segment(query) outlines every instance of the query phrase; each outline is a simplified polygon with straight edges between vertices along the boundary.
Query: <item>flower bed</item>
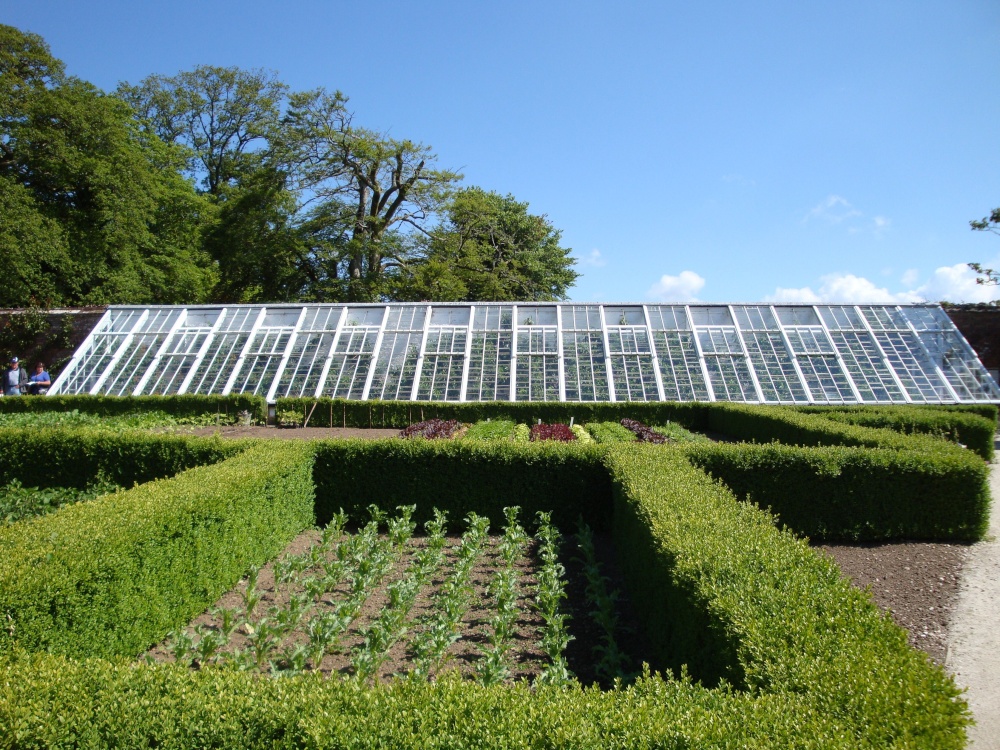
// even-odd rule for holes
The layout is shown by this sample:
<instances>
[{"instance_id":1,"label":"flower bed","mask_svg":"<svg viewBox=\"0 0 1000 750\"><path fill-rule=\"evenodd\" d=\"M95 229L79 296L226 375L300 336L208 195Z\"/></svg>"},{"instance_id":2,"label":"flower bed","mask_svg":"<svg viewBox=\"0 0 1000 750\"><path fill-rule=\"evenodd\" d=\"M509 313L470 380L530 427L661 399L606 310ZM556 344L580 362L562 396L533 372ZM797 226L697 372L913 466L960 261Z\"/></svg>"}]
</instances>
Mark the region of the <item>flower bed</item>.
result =
<instances>
[{"instance_id":1,"label":"flower bed","mask_svg":"<svg viewBox=\"0 0 1000 750\"><path fill-rule=\"evenodd\" d=\"M461 423L456 420L431 419L411 424L400 432L400 438L412 438L419 437L429 439L451 439L461 427Z\"/></svg>"},{"instance_id":2,"label":"flower bed","mask_svg":"<svg viewBox=\"0 0 1000 750\"><path fill-rule=\"evenodd\" d=\"M568 425L560 423L552 424L541 423L532 426L530 432L530 438L531 442L552 441L569 442L577 440L577 436Z\"/></svg>"}]
</instances>

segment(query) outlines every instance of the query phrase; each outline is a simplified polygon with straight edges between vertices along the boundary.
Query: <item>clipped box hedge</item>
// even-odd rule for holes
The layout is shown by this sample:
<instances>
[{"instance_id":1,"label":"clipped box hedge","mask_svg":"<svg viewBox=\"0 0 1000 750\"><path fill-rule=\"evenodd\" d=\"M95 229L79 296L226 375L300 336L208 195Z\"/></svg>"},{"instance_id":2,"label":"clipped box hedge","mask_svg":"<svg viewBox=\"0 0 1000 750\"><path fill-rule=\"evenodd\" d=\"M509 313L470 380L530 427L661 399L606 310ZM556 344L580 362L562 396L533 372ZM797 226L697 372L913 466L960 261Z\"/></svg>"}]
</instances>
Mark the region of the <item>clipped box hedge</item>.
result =
<instances>
[{"instance_id":1,"label":"clipped box hedge","mask_svg":"<svg viewBox=\"0 0 1000 750\"><path fill-rule=\"evenodd\" d=\"M692 462L725 484L741 499L745 498L776 513L781 522L801 534L821 540L882 541L895 539L980 540L988 529L990 507L989 466L971 452L959 450L929 452L839 446L819 448L769 444L688 443L682 449Z\"/></svg>"},{"instance_id":2,"label":"clipped box hedge","mask_svg":"<svg viewBox=\"0 0 1000 750\"><path fill-rule=\"evenodd\" d=\"M924 654L908 647L905 633L873 604L869 595L850 586L832 560L814 553L805 542L777 529L769 514L737 500L731 492L685 462L683 453L636 445L613 450L607 455L615 493L615 535L628 589L661 658L690 666L693 675L711 681L720 679L758 696L801 697L808 707L836 720L859 747L963 747L968 711L953 680ZM813 739L803 732L803 744Z\"/></svg>"},{"instance_id":3,"label":"clipped box hedge","mask_svg":"<svg viewBox=\"0 0 1000 750\"><path fill-rule=\"evenodd\" d=\"M216 465L192 468L174 477L139 485L132 489L62 508L46 516L0 527L0 611L9 619L0 632L0 653L16 648L78 657L136 657L173 628L183 625L235 584L249 566L266 562L313 520L312 446L300 443L260 443Z\"/></svg>"},{"instance_id":4,"label":"clipped box hedge","mask_svg":"<svg viewBox=\"0 0 1000 750\"><path fill-rule=\"evenodd\" d=\"M901 434L890 429L879 429L833 421L818 415L805 413L789 407L774 406L724 404L709 413L709 429L746 442L777 442L789 445L816 446L850 446L934 452L956 452L964 450L944 437L921 434Z\"/></svg>"},{"instance_id":5,"label":"clipped box hedge","mask_svg":"<svg viewBox=\"0 0 1000 750\"><path fill-rule=\"evenodd\" d=\"M709 413L720 405L703 402L631 402L627 403L593 402L443 402L363 401L322 398L278 398L277 410L288 409L309 417L308 427L403 428L410 424L434 418L458 420L469 424L489 419L506 419L525 424L533 424L540 420L544 423L568 423L572 417L577 425L591 422L618 421L623 417L630 417L648 424L663 424L675 420L691 430L707 429Z\"/></svg>"},{"instance_id":6,"label":"clipped box hedge","mask_svg":"<svg viewBox=\"0 0 1000 750\"><path fill-rule=\"evenodd\" d=\"M523 518L532 518L537 510L552 511L556 522L570 528L581 514L592 526L606 528L610 520L610 484L602 462L603 452L599 446L552 442L532 443L397 439L391 440L337 440L316 442L315 472L317 521L324 523L341 507L355 520L367 518L367 506L374 503L386 510L414 502L418 507L415 519L421 522L429 518L433 507L446 511L455 525L470 511L489 517L494 524L504 523L503 506L521 505Z\"/></svg>"},{"instance_id":7,"label":"clipped box hedge","mask_svg":"<svg viewBox=\"0 0 1000 750\"><path fill-rule=\"evenodd\" d=\"M995 416L991 419L977 413L903 406L899 407L852 407L848 408L806 407L799 409L805 413L811 413L836 422L861 426L893 430L905 434L925 434L937 436L967 446L989 462L993 459L997 425Z\"/></svg>"},{"instance_id":8,"label":"clipped box hedge","mask_svg":"<svg viewBox=\"0 0 1000 750\"><path fill-rule=\"evenodd\" d=\"M142 431L111 432L84 428L50 428L35 430L0 428L0 442L4 447L0 452L0 486L16 479L26 486L82 488L101 476L123 487L173 475L188 468L217 462L244 449L236 443L215 438L155 434Z\"/></svg>"},{"instance_id":9,"label":"clipped box hedge","mask_svg":"<svg viewBox=\"0 0 1000 750\"><path fill-rule=\"evenodd\" d=\"M150 396L64 395L56 395L40 397L32 396L0 398L0 412L10 413L60 411L71 411L75 409L81 412L101 416L116 416L144 410L161 411L176 417L191 417L209 414L221 414L234 421L239 412L248 411L254 420L262 422L267 419L267 404L264 397L250 394L214 395L192 395Z\"/></svg>"},{"instance_id":10,"label":"clipped box hedge","mask_svg":"<svg viewBox=\"0 0 1000 750\"><path fill-rule=\"evenodd\" d=\"M944 748L962 748L969 714L952 681L923 654L908 647L902 632L861 593L840 578L834 565L788 534L775 529L768 514L747 505L688 463L682 451L630 444L595 453L614 482L615 532L626 559L626 575L651 634L665 662L690 663L692 674L706 682L646 676L627 688L612 690L510 686L485 687L448 678L432 683L404 679L373 687L311 674L274 680L223 669L190 670L175 664L136 664L98 659L80 661L47 654L0 653L0 747L53 746L100 747L115 746L281 748L460 748L563 747ZM697 635L683 635L674 606L686 607L711 630L716 656ZM246 458L248 472L267 455L247 452L205 471L217 471ZM472 453L414 453L436 461L464 460ZM473 495L457 512L473 510L485 497ZM497 479L486 471L470 478L487 485ZM404 453L399 466L382 465L401 474L409 467ZM547 499L540 489L530 503L544 505ZM730 686L708 687L721 677L729 678ZM538 453L543 464L559 454ZM290 465L302 465L288 448Z\"/></svg>"}]
</instances>

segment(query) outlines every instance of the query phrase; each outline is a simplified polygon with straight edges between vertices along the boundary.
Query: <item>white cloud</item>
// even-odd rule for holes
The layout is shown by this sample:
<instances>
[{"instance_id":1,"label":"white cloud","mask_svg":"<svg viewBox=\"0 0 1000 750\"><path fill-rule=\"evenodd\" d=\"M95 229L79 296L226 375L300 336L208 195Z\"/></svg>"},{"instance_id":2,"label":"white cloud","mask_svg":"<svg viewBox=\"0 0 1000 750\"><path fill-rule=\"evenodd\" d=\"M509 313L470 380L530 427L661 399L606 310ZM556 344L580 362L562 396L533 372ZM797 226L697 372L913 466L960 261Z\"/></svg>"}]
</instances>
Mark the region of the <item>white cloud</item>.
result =
<instances>
[{"instance_id":1,"label":"white cloud","mask_svg":"<svg viewBox=\"0 0 1000 750\"><path fill-rule=\"evenodd\" d=\"M874 228L876 233L879 233L883 231L888 230L891 224L891 220L883 216L875 216L873 219Z\"/></svg>"},{"instance_id":2,"label":"white cloud","mask_svg":"<svg viewBox=\"0 0 1000 750\"><path fill-rule=\"evenodd\" d=\"M585 265L597 267L601 267L606 265L606 261L599 250L595 248L585 257L580 260Z\"/></svg>"},{"instance_id":3,"label":"white cloud","mask_svg":"<svg viewBox=\"0 0 1000 750\"><path fill-rule=\"evenodd\" d=\"M863 216L862 212L858 210L846 199L838 195L830 195L807 213L802 222L806 222L812 219L821 219L831 223L839 223L851 218Z\"/></svg>"},{"instance_id":4,"label":"white cloud","mask_svg":"<svg viewBox=\"0 0 1000 750\"><path fill-rule=\"evenodd\" d=\"M811 287L795 288L777 288L774 294L766 297L764 301L788 303L796 302L805 303L833 303L856 304L862 303L881 304L897 304L918 301L910 293L894 294L884 287L878 287L868 279L850 274L831 274L821 277L818 291L814 291Z\"/></svg>"},{"instance_id":5,"label":"white cloud","mask_svg":"<svg viewBox=\"0 0 1000 750\"><path fill-rule=\"evenodd\" d=\"M698 301L696 294L705 286L705 279L693 271L685 270L677 276L664 274L647 292L647 298L659 302L694 302Z\"/></svg>"},{"instance_id":6,"label":"white cloud","mask_svg":"<svg viewBox=\"0 0 1000 750\"><path fill-rule=\"evenodd\" d=\"M810 286L798 288L788 288L778 287L773 294L765 297L765 301L777 303L799 303L812 304L823 303L856 304L905 304L928 301L975 302L984 302L1000 299L1000 287L976 285L976 274L964 263L937 268L926 283L914 287L920 275L918 269L909 269L902 275L901 282L908 290L894 293L886 287L877 285L868 279L847 273L823 275L816 291Z\"/></svg>"},{"instance_id":7,"label":"white cloud","mask_svg":"<svg viewBox=\"0 0 1000 750\"><path fill-rule=\"evenodd\" d=\"M976 274L964 263L960 263L953 266L938 267L926 283L918 287L915 291L925 299L929 301L974 302L988 302L1000 298L1000 289L996 286L988 286L976 284Z\"/></svg>"}]
</instances>

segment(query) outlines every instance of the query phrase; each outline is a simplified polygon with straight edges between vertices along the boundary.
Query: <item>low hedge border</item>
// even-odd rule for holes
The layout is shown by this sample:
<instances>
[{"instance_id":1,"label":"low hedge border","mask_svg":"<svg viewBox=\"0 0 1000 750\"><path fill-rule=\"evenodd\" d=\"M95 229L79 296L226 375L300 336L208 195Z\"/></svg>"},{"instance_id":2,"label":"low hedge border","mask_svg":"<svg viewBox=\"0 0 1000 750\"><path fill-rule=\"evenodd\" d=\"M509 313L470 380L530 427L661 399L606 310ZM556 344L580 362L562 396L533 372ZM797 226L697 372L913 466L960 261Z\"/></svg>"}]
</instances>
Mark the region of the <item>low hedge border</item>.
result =
<instances>
[{"instance_id":1,"label":"low hedge border","mask_svg":"<svg viewBox=\"0 0 1000 750\"><path fill-rule=\"evenodd\" d=\"M16 479L26 486L83 488L101 476L120 486L130 487L134 484L170 476L187 469L220 461L243 450L242 444L215 438L155 434L143 431L112 432L83 428L49 428L42 430L28 430L16 428L0 428L0 482L0 486Z\"/></svg>"},{"instance_id":2,"label":"low hedge border","mask_svg":"<svg viewBox=\"0 0 1000 750\"><path fill-rule=\"evenodd\" d=\"M768 514L744 503L687 462L682 451L630 444L599 453L614 480L615 510L622 533L638 525L643 533L624 539L629 581L650 594L640 605L644 614L670 608L686 596L725 647L722 671L741 689L705 687L684 676L668 680L646 675L631 687L612 690L510 686L485 687L448 678L433 683L402 680L374 687L311 675L270 680L227 670L206 669L194 672L174 664L139 665L95 659L82 662L46 654L0 653L0 725L6 728L0 747L50 746L265 747L359 748L562 747L774 747L870 748L891 746L945 749L962 747L969 714L952 681L922 654L908 647L902 631L838 575L834 565L785 532L776 531ZM212 469L255 458L249 451ZM696 668L709 671L713 663L706 653ZM675 643L699 645L699 637L674 638ZM668 635L654 628L651 635L661 646Z\"/></svg>"},{"instance_id":3,"label":"low hedge border","mask_svg":"<svg viewBox=\"0 0 1000 750\"><path fill-rule=\"evenodd\" d=\"M18 648L77 657L136 657L173 628L186 623L237 582L249 566L266 562L313 520L312 445L270 442L245 446L245 451L216 465L193 468L171 478L148 483L86 503L67 506L49 515L0 528L0 611L7 621L0 631L0 652Z\"/></svg>"},{"instance_id":4,"label":"low hedge border","mask_svg":"<svg viewBox=\"0 0 1000 750\"><path fill-rule=\"evenodd\" d=\"M536 510L552 511L556 523L570 529L580 515L596 528L607 528L610 521L610 484L602 462L603 451L599 446L552 442L530 443L485 441L385 440L338 440L317 442L314 474L316 486L316 519L322 525L341 507L354 520L367 518L367 506L373 503L386 510L416 502L418 509L414 519L419 522L429 519L433 507L448 512L453 528L461 528L462 518L470 511L489 517L494 525L504 524L504 506L521 505L523 518L533 518Z\"/></svg>"},{"instance_id":5,"label":"low hedge border","mask_svg":"<svg viewBox=\"0 0 1000 750\"><path fill-rule=\"evenodd\" d=\"M889 429L879 429L837 422L819 415L803 413L790 407L727 404L711 411L709 415L709 429L746 442L777 442L789 445L816 446L835 446L839 445L900 450L918 450L928 452L962 452L961 447L941 437L921 434L904 435Z\"/></svg>"},{"instance_id":6,"label":"low hedge border","mask_svg":"<svg viewBox=\"0 0 1000 750\"><path fill-rule=\"evenodd\" d=\"M997 426L996 421L972 412L958 412L909 407L862 407L846 408L802 407L798 411L817 415L836 422L883 429L889 429L906 434L928 434L965 445L987 461L993 460Z\"/></svg>"},{"instance_id":7,"label":"low hedge border","mask_svg":"<svg viewBox=\"0 0 1000 750\"><path fill-rule=\"evenodd\" d=\"M102 416L116 416L136 411L161 411L176 417L197 416L209 414L222 414L234 420L240 411L249 411L255 421L264 422L267 417L267 404L264 397L247 394L236 394L225 396L191 395L154 396L58 395L36 397L32 396L0 398L0 412L12 413L78 410L82 412Z\"/></svg>"},{"instance_id":8,"label":"low hedge border","mask_svg":"<svg viewBox=\"0 0 1000 750\"><path fill-rule=\"evenodd\" d=\"M971 541L982 539L988 528L990 507L989 466L969 451L914 451L838 446L818 448L770 444L687 443L681 448L694 464L720 480L738 496L769 509L796 532L818 540L877 541L908 539Z\"/></svg>"},{"instance_id":9,"label":"low hedge border","mask_svg":"<svg viewBox=\"0 0 1000 750\"><path fill-rule=\"evenodd\" d=\"M737 502L732 492L686 462L683 453L637 445L618 448L607 454L615 495L615 535L627 586L661 657L684 661L711 679L722 678L754 694L801 695L818 711L834 718L862 746L962 747L970 714L953 680L925 655L908 646L905 633L874 605L868 594L852 587L831 559L819 555L789 532L776 529L772 516L749 504Z\"/></svg>"},{"instance_id":10,"label":"low hedge border","mask_svg":"<svg viewBox=\"0 0 1000 750\"><path fill-rule=\"evenodd\" d=\"M705 402L631 402L627 403L593 402L453 402L363 401L322 398L278 398L277 410L288 409L309 416L309 427L404 428L410 424L434 418L455 419L469 424L487 420L508 419L522 424L549 423L568 423L572 417L576 423L617 421L626 416L651 424L663 424L674 420L692 430L706 429L709 412L719 405Z\"/></svg>"}]
</instances>

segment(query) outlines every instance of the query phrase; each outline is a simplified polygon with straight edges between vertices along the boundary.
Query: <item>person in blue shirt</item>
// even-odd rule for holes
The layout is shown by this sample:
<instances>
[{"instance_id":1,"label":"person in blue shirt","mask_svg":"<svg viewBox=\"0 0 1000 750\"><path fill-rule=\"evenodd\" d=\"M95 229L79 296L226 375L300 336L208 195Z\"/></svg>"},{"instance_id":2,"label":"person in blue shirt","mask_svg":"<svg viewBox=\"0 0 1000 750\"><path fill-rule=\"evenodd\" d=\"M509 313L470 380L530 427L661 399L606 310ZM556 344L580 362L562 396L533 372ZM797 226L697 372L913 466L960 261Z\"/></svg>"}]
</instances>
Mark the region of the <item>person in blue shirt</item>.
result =
<instances>
[{"instance_id":1,"label":"person in blue shirt","mask_svg":"<svg viewBox=\"0 0 1000 750\"><path fill-rule=\"evenodd\" d=\"M28 378L27 374L20 366L18 357L15 356L10 359L8 372L4 373L3 390L5 396L20 396L28 383Z\"/></svg>"},{"instance_id":2,"label":"person in blue shirt","mask_svg":"<svg viewBox=\"0 0 1000 750\"><path fill-rule=\"evenodd\" d=\"M45 369L44 363L38 362L35 369L35 374L31 376L29 387L31 395L44 395L48 390L51 385L51 379L49 374Z\"/></svg>"}]
</instances>

